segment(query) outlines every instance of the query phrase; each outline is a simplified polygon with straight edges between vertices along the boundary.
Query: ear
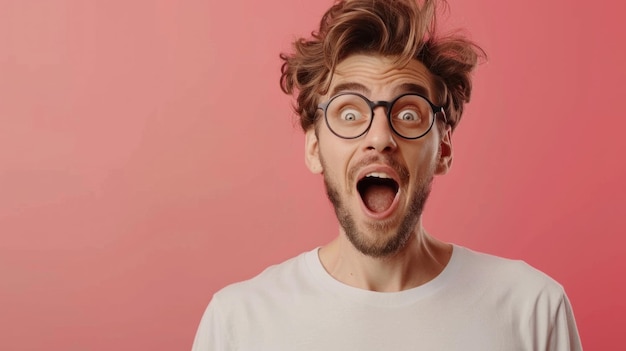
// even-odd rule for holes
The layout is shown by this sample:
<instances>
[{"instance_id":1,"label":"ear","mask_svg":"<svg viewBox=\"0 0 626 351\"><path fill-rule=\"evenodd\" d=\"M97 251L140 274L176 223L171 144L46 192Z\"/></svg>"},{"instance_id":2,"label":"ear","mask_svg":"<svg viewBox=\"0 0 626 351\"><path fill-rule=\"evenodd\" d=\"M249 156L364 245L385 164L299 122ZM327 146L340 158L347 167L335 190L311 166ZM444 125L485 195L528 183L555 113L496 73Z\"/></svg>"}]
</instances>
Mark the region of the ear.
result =
<instances>
[{"instance_id":1,"label":"ear","mask_svg":"<svg viewBox=\"0 0 626 351\"><path fill-rule=\"evenodd\" d=\"M305 136L305 162L310 171L315 174L319 174L323 173L323 169L320 158L319 153L319 146L318 139L315 127L311 127L306 131Z\"/></svg>"},{"instance_id":2,"label":"ear","mask_svg":"<svg viewBox=\"0 0 626 351\"><path fill-rule=\"evenodd\" d=\"M439 158L436 169L436 175L443 175L447 173L451 167L453 158L452 133L451 127L446 124L442 131L442 136L440 141L439 150Z\"/></svg>"}]
</instances>

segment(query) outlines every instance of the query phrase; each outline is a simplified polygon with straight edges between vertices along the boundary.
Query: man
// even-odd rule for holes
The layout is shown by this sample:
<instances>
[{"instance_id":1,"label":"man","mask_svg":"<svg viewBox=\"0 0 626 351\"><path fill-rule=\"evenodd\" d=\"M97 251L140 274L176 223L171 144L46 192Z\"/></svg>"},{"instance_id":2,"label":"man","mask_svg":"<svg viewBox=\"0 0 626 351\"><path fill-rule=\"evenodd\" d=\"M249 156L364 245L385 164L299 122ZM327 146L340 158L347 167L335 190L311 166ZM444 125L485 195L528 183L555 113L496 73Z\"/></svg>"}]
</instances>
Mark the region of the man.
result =
<instances>
[{"instance_id":1,"label":"man","mask_svg":"<svg viewBox=\"0 0 626 351\"><path fill-rule=\"evenodd\" d=\"M420 6L412 0L347 0L336 3L324 16L312 38L295 41L293 54L283 55L282 88L287 93L297 92L297 112L306 135L305 160L311 172L322 174L340 225L338 237L328 244L270 268L249 281L232 285L215 294L200 323L192 350L541 350L581 350L581 346L569 302L560 284L522 262L494 257L437 240L422 227L421 216L434 176L448 172L453 155L451 137L471 92L471 73L482 51L468 40L460 36L439 37L435 31L435 0L426 0Z\"/></svg>"}]
</instances>

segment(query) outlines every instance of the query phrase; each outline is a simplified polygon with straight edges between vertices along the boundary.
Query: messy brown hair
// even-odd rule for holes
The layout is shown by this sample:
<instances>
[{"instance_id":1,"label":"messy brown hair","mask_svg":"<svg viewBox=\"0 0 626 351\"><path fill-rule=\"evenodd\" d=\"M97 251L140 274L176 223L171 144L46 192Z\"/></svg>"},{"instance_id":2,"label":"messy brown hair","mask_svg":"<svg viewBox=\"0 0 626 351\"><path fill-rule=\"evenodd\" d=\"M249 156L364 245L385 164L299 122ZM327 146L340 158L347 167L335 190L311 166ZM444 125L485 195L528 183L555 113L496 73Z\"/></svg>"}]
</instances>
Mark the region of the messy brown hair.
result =
<instances>
[{"instance_id":1,"label":"messy brown hair","mask_svg":"<svg viewBox=\"0 0 626 351\"><path fill-rule=\"evenodd\" d=\"M288 94L296 94L295 110L300 118L300 124L305 131L315 124L318 117L317 109L319 97L327 93L333 73L338 63L352 54L374 54L393 57L400 67L407 64L413 59L417 59L425 65L434 77L436 104L443 106L447 117L447 122L454 131L462 115L464 103L469 101L472 89L471 74L479 58L485 56L483 50L460 34L452 34L445 36L438 36L436 32L436 15L438 8L437 0L424 0L421 5L414 0L343 0L335 3L324 15L321 20L319 30L312 32L310 39L300 38L293 43L294 54L280 54L283 64L281 70L281 89Z\"/></svg>"}]
</instances>

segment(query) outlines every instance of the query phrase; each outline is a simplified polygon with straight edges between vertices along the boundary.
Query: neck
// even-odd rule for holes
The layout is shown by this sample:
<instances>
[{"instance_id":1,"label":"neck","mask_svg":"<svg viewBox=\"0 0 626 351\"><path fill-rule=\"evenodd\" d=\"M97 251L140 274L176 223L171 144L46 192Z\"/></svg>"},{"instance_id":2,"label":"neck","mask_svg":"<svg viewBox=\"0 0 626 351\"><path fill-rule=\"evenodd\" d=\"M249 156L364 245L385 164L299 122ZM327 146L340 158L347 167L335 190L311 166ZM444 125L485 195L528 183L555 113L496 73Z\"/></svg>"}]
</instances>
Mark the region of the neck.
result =
<instances>
[{"instance_id":1,"label":"neck","mask_svg":"<svg viewBox=\"0 0 626 351\"><path fill-rule=\"evenodd\" d=\"M329 274L339 281L351 286L372 291L388 292L401 291L422 285L433 279L442 272L451 257L452 245L440 241L428 235L421 226L417 226L406 245L398 252L392 255L384 257L372 257L363 254L353 246L342 231L338 237L320 249L319 254L321 262Z\"/></svg>"}]
</instances>

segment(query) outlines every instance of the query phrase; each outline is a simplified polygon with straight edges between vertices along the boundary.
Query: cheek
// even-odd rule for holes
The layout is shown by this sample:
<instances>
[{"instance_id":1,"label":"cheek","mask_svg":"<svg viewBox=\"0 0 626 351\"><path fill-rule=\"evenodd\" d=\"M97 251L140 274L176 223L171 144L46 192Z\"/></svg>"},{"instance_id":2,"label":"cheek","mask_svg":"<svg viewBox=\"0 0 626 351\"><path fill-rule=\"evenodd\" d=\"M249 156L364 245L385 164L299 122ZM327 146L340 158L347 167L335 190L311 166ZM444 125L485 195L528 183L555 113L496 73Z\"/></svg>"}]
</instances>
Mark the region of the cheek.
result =
<instances>
[{"instance_id":1,"label":"cheek","mask_svg":"<svg viewBox=\"0 0 626 351\"><path fill-rule=\"evenodd\" d=\"M336 173L338 168L340 167L339 162L340 164L341 157L340 153L331 146L327 145L322 145L324 146L320 146L319 153L320 162L321 162L324 168L325 173Z\"/></svg>"},{"instance_id":2,"label":"cheek","mask_svg":"<svg viewBox=\"0 0 626 351\"><path fill-rule=\"evenodd\" d=\"M324 168L324 172L325 176L337 184L342 184L347 181L346 179L351 158L353 154L350 149L344 145L333 144L329 143L329 144L320 145L320 160Z\"/></svg>"},{"instance_id":3,"label":"cheek","mask_svg":"<svg viewBox=\"0 0 626 351\"><path fill-rule=\"evenodd\" d=\"M434 172L439 158L439 150L438 146L433 143L424 143L421 147L412 149L414 151L406 155L406 160L407 160L409 169L412 169L414 173L421 175Z\"/></svg>"}]
</instances>

